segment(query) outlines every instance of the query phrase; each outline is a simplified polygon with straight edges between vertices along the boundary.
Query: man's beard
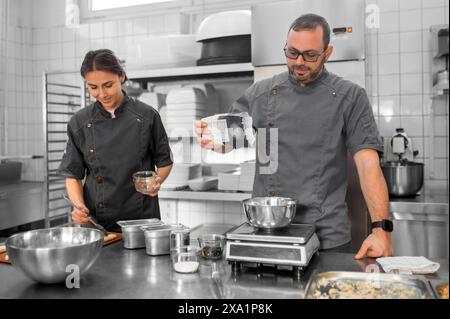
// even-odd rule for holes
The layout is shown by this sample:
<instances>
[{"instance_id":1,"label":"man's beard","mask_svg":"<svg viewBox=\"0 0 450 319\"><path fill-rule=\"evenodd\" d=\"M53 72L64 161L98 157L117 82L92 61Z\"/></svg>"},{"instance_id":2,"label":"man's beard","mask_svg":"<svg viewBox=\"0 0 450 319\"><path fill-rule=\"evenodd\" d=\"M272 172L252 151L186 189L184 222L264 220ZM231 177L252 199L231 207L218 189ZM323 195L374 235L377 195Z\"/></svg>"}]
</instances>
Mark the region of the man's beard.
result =
<instances>
[{"instance_id":1,"label":"man's beard","mask_svg":"<svg viewBox=\"0 0 450 319\"><path fill-rule=\"evenodd\" d=\"M295 77L300 83L305 84L311 82L317 78L320 74L323 68L324 62L325 64L325 59L323 59L317 68L313 69L309 67L304 64L298 65L292 65L288 67L289 73ZM302 71L302 73L309 72L308 76L303 78L298 75L296 71Z\"/></svg>"}]
</instances>

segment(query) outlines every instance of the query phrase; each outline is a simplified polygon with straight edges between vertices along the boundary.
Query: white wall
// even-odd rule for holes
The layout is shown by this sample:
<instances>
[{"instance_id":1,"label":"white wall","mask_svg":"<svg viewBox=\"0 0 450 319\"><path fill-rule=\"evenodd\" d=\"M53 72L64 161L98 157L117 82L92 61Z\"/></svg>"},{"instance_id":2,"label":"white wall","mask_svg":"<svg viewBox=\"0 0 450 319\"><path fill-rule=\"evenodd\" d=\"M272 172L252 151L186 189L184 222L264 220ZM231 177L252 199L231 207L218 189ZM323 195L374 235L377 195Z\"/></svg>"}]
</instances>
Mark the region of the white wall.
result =
<instances>
[{"instance_id":1,"label":"white wall","mask_svg":"<svg viewBox=\"0 0 450 319\"><path fill-rule=\"evenodd\" d=\"M19 0L15 1L1 0L0 3L3 13L7 12L8 17L1 15L2 20L0 24L1 34L0 44L1 60L0 76L2 80L0 87L0 112L2 116L6 114L7 127L6 131L2 121L0 137L0 150L5 156L42 154L43 147L41 130L42 124L39 108L40 104L36 98L38 96L35 89L33 61L33 29L31 25L33 11L29 9L28 0ZM43 161L39 160L24 160L23 178L27 180L42 180ZM5 144L5 134L8 138Z\"/></svg>"},{"instance_id":2,"label":"white wall","mask_svg":"<svg viewBox=\"0 0 450 319\"><path fill-rule=\"evenodd\" d=\"M10 16L11 24L17 26L30 28L35 26L34 21L36 15L33 14L34 10L32 10L32 6L31 2L36 3L41 3L41 0L37 1L23 0L9 0L10 6Z\"/></svg>"},{"instance_id":3,"label":"white wall","mask_svg":"<svg viewBox=\"0 0 450 319\"><path fill-rule=\"evenodd\" d=\"M435 98L433 104L434 112L435 156L435 167L434 176L430 176L430 150L429 133L431 129L427 105L432 95L432 68L441 69L445 68L444 60L432 60L430 28L433 25L449 24L448 12L449 0L366 0L366 3L374 3L379 5L381 12L379 29L366 29L366 86L371 98L373 108L381 135L388 138L395 132L395 128L403 127L413 140L414 148L419 151L417 161L425 163L425 186L431 188L448 189L448 116L449 104L448 95Z\"/></svg>"}]
</instances>

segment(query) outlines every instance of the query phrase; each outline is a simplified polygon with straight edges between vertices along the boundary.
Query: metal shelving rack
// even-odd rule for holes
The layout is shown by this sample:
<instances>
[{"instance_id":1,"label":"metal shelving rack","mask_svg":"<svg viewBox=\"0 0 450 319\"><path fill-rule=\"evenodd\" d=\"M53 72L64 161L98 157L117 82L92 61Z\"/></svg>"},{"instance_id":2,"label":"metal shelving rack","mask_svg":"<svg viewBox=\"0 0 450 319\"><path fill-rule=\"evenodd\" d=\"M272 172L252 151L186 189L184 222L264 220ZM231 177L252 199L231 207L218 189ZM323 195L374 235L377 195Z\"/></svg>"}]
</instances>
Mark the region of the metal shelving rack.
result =
<instances>
[{"instance_id":1,"label":"metal shelving rack","mask_svg":"<svg viewBox=\"0 0 450 319\"><path fill-rule=\"evenodd\" d=\"M84 85L76 85L66 80L68 73L43 73L43 120L45 155L45 165L44 180L46 193L45 204L45 221L46 227L51 227L53 221L60 220L66 218L68 223L70 223L70 218L71 206L64 200L63 195L65 192L65 178L57 173L57 169L62 159L65 149L67 141L67 124L73 114L80 109L85 106L86 98L86 90Z\"/></svg>"}]
</instances>

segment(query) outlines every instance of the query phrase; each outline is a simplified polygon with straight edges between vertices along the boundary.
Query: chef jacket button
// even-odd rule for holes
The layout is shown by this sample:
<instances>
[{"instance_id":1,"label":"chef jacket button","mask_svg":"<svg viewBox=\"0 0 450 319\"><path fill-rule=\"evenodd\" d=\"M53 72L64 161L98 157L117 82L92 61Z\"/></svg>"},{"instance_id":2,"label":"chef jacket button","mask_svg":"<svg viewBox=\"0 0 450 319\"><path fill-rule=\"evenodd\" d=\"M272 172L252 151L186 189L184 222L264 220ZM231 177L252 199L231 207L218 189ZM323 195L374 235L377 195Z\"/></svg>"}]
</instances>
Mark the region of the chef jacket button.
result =
<instances>
[{"instance_id":1,"label":"chef jacket button","mask_svg":"<svg viewBox=\"0 0 450 319\"><path fill-rule=\"evenodd\" d=\"M97 183L99 183L99 184L103 182L103 177L101 176L97 176L96 179Z\"/></svg>"},{"instance_id":2,"label":"chef jacket button","mask_svg":"<svg viewBox=\"0 0 450 319\"><path fill-rule=\"evenodd\" d=\"M277 93L277 89L273 89L272 91L272 95L276 95Z\"/></svg>"},{"instance_id":3,"label":"chef jacket button","mask_svg":"<svg viewBox=\"0 0 450 319\"><path fill-rule=\"evenodd\" d=\"M100 208L104 208L105 206L103 202L99 202L101 203L98 203L97 207Z\"/></svg>"},{"instance_id":4,"label":"chef jacket button","mask_svg":"<svg viewBox=\"0 0 450 319\"><path fill-rule=\"evenodd\" d=\"M89 122L87 125L88 128L91 128L92 126L91 122L90 124Z\"/></svg>"},{"instance_id":5,"label":"chef jacket button","mask_svg":"<svg viewBox=\"0 0 450 319\"><path fill-rule=\"evenodd\" d=\"M92 154L96 153L95 152L95 149L93 148L88 151Z\"/></svg>"},{"instance_id":6,"label":"chef jacket button","mask_svg":"<svg viewBox=\"0 0 450 319\"><path fill-rule=\"evenodd\" d=\"M336 96L336 92L332 92L332 94L335 98Z\"/></svg>"}]
</instances>

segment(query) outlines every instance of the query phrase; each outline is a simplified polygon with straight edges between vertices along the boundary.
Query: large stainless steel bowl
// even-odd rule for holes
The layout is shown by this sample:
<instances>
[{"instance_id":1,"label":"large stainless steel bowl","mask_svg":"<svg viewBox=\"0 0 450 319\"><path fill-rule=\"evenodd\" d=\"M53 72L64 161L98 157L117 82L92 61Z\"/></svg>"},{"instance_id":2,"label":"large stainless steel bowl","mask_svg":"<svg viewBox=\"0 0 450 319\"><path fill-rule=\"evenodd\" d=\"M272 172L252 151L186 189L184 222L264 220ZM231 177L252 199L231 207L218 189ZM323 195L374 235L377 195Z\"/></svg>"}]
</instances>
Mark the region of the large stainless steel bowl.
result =
<instances>
[{"instance_id":1,"label":"large stainless steel bowl","mask_svg":"<svg viewBox=\"0 0 450 319\"><path fill-rule=\"evenodd\" d=\"M382 164L382 170L387 184L388 190L390 195L398 197L406 197L415 196L420 189L422 188L423 184L423 173L424 165L423 163L409 162L405 163L393 162L387 162Z\"/></svg>"},{"instance_id":2,"label":"large stainless steel bowl","mask_svg":"<svg viewBox=\"0 0 450 319\"><path fill-rule=\"evenodd\" d=\"M79 267L80 274L86 271L92 266L99 256L101 251L104 236L102 232L96 229L80 227L57 227L53 228L34 230L21 233L12 236L7 239L5 246L12 265L23 272L26 276L40 283L56 283L65 281L66 277L71 273L71 268L67 268L68 265L75 265Z\"/></svg>"},{"instance_id":3,"label":"large stainless steel bowl","mask_svg":"<svg viewBox=\"0 0 450 319\"><path fill-rule=\"evenodd\" d=\"M294 199L283 197L257 197L249 199L243 201L243 207L248 221L252 226L268 230L280 228L288 226L292 221L296 213L296 203Z\"/></svg>"}]
</instances>

